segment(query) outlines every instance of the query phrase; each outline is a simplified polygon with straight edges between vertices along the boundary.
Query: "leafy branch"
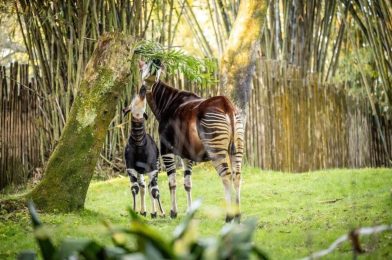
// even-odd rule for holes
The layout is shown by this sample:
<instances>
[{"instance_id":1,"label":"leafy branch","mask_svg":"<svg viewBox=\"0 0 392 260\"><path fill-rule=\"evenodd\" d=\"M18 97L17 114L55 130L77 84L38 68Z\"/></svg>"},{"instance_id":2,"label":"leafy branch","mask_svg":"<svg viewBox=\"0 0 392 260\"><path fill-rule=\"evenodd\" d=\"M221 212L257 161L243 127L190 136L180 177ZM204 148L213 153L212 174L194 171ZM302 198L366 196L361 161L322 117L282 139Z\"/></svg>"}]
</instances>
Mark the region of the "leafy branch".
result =
<instances>
[{"instance_id":1,"label":"leafy branch","mask_svg":"<svg viewBox=\"0 0 392 260\"><path fill-rule=\"evenodd\" d=\"M209 84L214 83L218 80L214 77L214 73L217 69L217 63L216 59L208 58L201 59L185 54L184 51L178 48L174 49L169 49L154 41L143 40L138 43L135 49L135 54L139 55L147 62L159 60L163 65L168 74L171 75L177 72L181 73L189 80L195 83L204 83ZM153 62L154 68L152 69L158 69Z\"/></svg>"}]
</instances>

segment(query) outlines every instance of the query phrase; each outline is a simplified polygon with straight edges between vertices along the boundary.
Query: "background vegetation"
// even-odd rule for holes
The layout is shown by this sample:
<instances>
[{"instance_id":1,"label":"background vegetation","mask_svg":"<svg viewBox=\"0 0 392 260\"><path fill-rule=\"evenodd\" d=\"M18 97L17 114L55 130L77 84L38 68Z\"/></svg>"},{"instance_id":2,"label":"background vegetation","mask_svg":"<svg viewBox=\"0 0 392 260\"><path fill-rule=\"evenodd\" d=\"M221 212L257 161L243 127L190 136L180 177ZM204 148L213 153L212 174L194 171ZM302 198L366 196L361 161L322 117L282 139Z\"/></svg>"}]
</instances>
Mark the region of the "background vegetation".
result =
<instances>
[{"instance_id":1,"label":"background vegetation","mask_svg":"<svg viewBox=\"0 0 392 260\"><path fill-rule=\"evenodd\" d=\"M17 50L22 46L27 52L31 66L30 71L37 81L36 94L40 97L39 109L44 120L37 122L42 146L41 164L29 169L33 169L45 164L51 152L57 144L71 107L86 63L91 54L97 39L105 31L121 31L143 39L157 41L163 46L163 50L175 52L179 46L187 53L200 57L207 57L211 62L206 69L206 75L212 72L216 79L219 74L216 63L223 53L239 7L239 0L179 1L169 0L119 1L93 0L73 1L2 1L0 17L7 36L3 38ZM292 0L288 1L274 0L269 3L257 57L258 62L262 60L278 61L282 69L288 65L297 67L300 75L305 80L310 77L317 78L319 83L333 83L355 95L369 100L369 106L381 142L380 149L390 158L390 145L386 139L383 127L384 117L390 121L391 110L391 53L387 46L391 45L392 4L385 0L371 2L364 0L358 1ZM110 168L114 176L123 171L122 152L129 130L127 118L123 119L120 112L137 86L131 83L127 86L126 95L122 97L117 105L117 112L110 125L97 168L97 174L105 176ZM195 88L182 73L174 73L164 78L178 88L185 87L194 91ZM10 59L24 60L18 56L12 56L1 60L2 64L7 64ZM253 82L267 77L257 70ZM199 90L211 85L201 81ZM13 54L12 48L4 55ZM150 130L156 128L153 123Z\"/></svg>"}]
</instances>

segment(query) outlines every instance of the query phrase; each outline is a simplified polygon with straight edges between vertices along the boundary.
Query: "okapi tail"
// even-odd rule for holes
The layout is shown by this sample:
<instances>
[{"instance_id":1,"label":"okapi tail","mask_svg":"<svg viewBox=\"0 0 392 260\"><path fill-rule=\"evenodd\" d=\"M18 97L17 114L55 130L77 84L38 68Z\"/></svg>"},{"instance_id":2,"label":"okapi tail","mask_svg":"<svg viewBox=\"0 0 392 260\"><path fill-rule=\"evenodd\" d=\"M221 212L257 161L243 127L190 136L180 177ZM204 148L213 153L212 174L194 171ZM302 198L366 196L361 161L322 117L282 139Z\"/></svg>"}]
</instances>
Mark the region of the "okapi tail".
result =
<instances>
[{"instance_id":1,"label":"okapi tail","mask_svg":"<svg viewBox=\"0 0 392 260\"><path fill-rule=\"evenodd\" d=\"M236 149L235 145L233 141L231 141L230 146L229 154L232 155L234 155L236 151Z\"/></svg>"}]
</instances>

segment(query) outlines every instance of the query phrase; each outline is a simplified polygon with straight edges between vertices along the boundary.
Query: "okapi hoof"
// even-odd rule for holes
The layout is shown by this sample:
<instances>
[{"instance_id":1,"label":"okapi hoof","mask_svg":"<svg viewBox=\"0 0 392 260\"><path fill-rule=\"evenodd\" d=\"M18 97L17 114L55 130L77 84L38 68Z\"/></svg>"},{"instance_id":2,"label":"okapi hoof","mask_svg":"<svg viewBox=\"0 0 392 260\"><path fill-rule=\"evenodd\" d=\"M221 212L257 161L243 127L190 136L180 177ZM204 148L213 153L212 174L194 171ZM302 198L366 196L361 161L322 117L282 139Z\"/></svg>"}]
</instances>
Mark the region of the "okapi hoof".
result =
<instances>
[{"instance_id":1,"label":"okapi hoof","mask_svg":"<svg viewBox=\"0 0 392 260\"><path fill-rule=\"evenodd\" d=\"M167 215L163 214L159 216L162 218L165 218L166 216Z\"/></svg>"},{"instance_id":2,"label":"okapi hoof","mask_svg":"<svg viewBox=\"0 0 392 260\"><path fill-rule=\"evenodd\" d=\"M153 219L157 218L157 213L155 212L156 213L151 213L151 218Z\"/></svg>"},{"instance_id":3,"label":"okapi hoof","mask_svg":"<svg viewBox=\"0 0 392 260\"><path fill-rule=\"evenodd\" d=\"M170 212L170 217L173 219L177 217L177 212L174 212L172 209Z\"/></svg>"},{"instance_id":4,"label":"okapi hoof","mask_svg":"<svg viewBox=\"0 0 392 260\"><path fill-rule=\"evenodd\" d=\"M140 212L140 215L146 217L146 212Z\"/></svg>"},{"instance_id":5,"label":"okapi hoof","mask_svg":"<svg viewBox=\"0 0 392 260\"><path fill-rule=\"evenodd\" d=\"M225 223L226 221L226 223L230 223L234 218L234 216L230 215L226 215Z\"/></svg>"}]
</instances>

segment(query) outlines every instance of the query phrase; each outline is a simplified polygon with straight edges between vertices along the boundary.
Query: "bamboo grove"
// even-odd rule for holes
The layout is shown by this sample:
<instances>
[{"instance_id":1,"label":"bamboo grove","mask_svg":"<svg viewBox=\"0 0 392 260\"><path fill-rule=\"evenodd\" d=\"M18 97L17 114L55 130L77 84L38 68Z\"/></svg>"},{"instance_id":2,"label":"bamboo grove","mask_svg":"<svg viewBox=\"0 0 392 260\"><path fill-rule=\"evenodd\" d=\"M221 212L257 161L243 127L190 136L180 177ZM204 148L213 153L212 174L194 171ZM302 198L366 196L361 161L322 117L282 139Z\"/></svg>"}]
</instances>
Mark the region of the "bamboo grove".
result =
<instances>
[{"instance_id":1,"label":"bamboo grove","mask_svg":"<svg viewBox=\"0 0 392 260\"><path fill-rule=\"evenodd\" d=\"M178 47L185 31L190 34L194 40L196 50L193 54L218 60L223 52L239 7L239 0L213 0L201 1L179 0L79 0L59 1L17 0L13 7L22 30L34 77L38 85L37 95L42 100L40 109L44 119L40 126L46 151L52 151L61 133L80 83L86 62L90 57L99 36L105 31L120 31L142 39L157 41L169 50ZM316 75L319 83L330 83L343 84L350 94L362 96L370 101L373 115L377 118L382 116L391 119L392 109L392 19L392 3L386 0L373 1L363 0L270 0L258 54L259 60L277 60L284 66L288 65L297 67L303 79ZM122 150L130 128L120 113L122 105L128 102L130 95L138 85L138 77L136 69L135 74L127 87L126 94L118 104L118 113L111 123L101 155L101 159L97 167L109 166L114 169L121 170ZM172 84L190 89L212 87L204 82L195 87L180 72L173 77L166 77ZM256 70L254 82L263 77L261 70ZM355 60L356 66L348 68L346 63ZM199 19L201 13L205 14L207 21ZM384 151L388 153L385 142L384 137ZM219 71L213 71L218 79ZM383 135L379 126L379 135Z\"/></svg>"}]
</instances>

